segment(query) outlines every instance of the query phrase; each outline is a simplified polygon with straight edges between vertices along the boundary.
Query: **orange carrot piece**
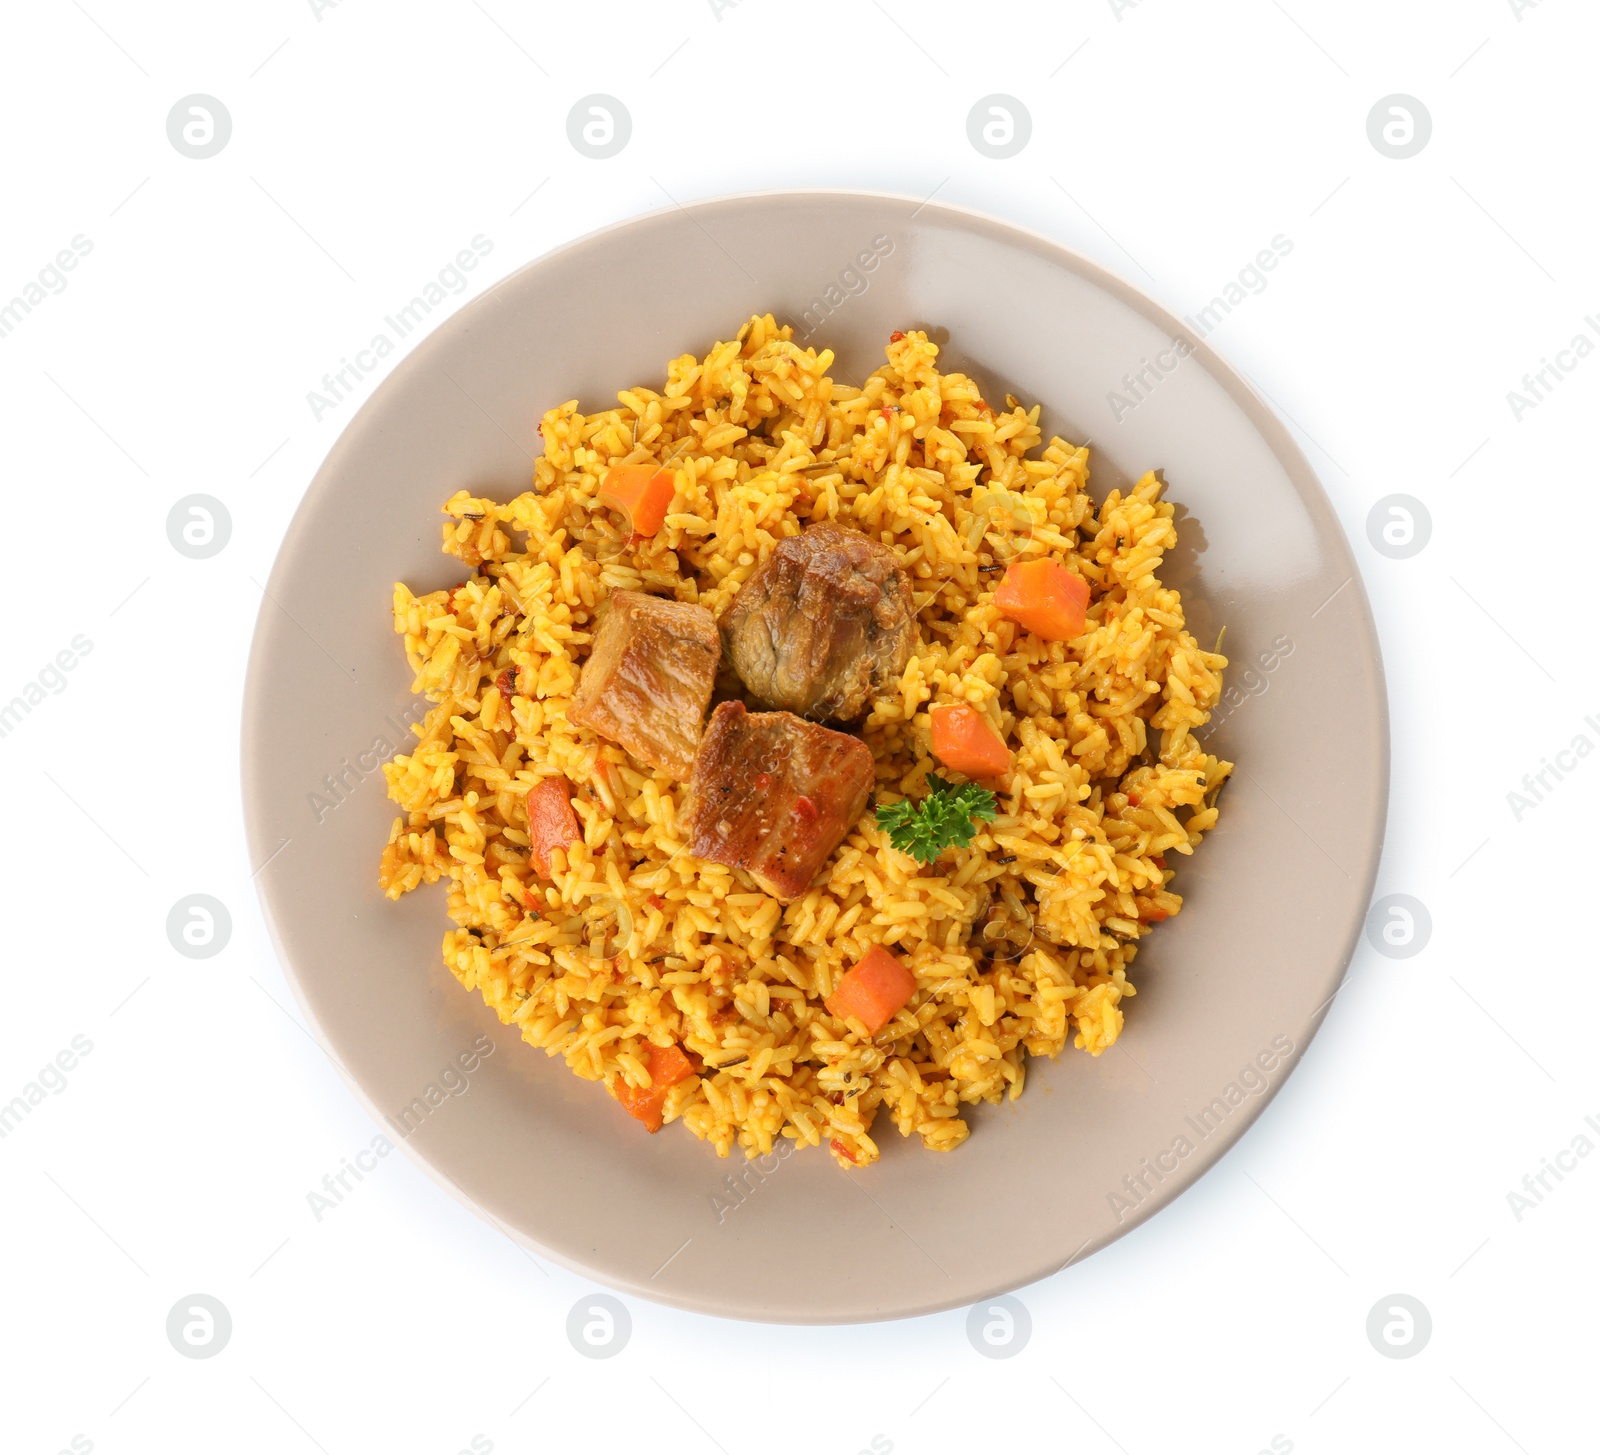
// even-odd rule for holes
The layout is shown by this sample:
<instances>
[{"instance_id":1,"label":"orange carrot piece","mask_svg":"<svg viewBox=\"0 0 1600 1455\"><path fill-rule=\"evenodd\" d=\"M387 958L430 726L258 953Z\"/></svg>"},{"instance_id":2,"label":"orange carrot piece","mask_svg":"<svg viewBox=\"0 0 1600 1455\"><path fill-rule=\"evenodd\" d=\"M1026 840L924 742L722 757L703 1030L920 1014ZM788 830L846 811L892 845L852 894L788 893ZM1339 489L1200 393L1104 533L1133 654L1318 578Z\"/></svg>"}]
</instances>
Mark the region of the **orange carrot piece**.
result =
<instances>
[{"instance_id":1,"label":"orange carrot piece","mask_svg":"<svg viewBox=\"0 0 1600 1455\"><path fill-rule=\"evenodd\" d=\"M603 479L598 495L601 504L618 510L626 517L634 534L643 537L653 536L662 526L676 492L676 478L673 471L650 465L612 465Z\"/></svg>"},{"instance_id":2,"label":"orange carrot piece","mask_svg":"<svg viewBox=\"0 0 1600 1455\"><path fill-rule=\"evenodd\" d=\"M651 1078L651 1085L645 1088L635 1087L620 1076L613 1078L610 1089L629 1114L644 1123L648 1131L654 1133L661 1128L664 1103L671 1088L694 1074L694 1067L677 1043L663 1049L650 1042L645 1049L644 1061Z\"/></svg>"},{"instance_id":3,"label":"orange carrot piece","mask_svg":"<svg viewBox=\"0 0 1600 1455\"><path fill-rule=\"evenodd\" d=\"M974 779L995 777L1008 771L1011 764L1011 752L981 714L967 704L934 706L930 711L932 750L936 758L948 768Z\"/></svg>"},{"instance_id":4,"label":"orange carrot piece","mask_svg":"<svg viewBox=\"0 0 1600 1455\"><path fill-rule=\"evenodd\" d=\"M874 946L855 966L842 977L837 988L824 1002L830 1013L841 1018L853 1016L863 1024L871 1035L876 1035L911 998L917 989L917 979L903 964L880 946Z\"/></svg>"},{"instance_id":5,"label":"orange carrot piece","mask_svg":"<svg viewBox=\"0 0 1600 1455\"><path fill-rule=\"evenodd\" d=\"M565 777L559 775L544 780L528 793L527 802L531 861L541 877L551 879L550 852L556 848L569 850L582 836L570 802L571 785Z\"/></svg>"},{"instance_id":6,"label":"orange carrot piece","mask_svg":"<svg viewBox=\"0 0 1600 1455\"><path fill-rule=\"evenodd\" d=\"M1085 581L1052 560L1041 558L1011 565L994 595L994 603L1006 617L1047 641L1070 640L1083 633L1090 590Z\"/></svg>"}]
</instances>

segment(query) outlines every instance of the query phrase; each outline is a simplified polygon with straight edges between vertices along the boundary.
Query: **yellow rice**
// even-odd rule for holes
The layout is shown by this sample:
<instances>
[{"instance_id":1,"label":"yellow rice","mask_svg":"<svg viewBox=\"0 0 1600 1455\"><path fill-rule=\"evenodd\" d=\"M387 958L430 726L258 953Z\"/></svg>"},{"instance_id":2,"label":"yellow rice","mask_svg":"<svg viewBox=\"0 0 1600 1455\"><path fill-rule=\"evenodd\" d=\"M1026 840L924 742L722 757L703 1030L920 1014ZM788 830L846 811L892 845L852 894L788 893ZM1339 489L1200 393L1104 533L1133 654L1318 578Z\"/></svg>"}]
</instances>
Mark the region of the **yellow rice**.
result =
<instances>
[{"instance_id":1,"label":"yellow rice","mask_svg":"<svg viewBox=\"0 0 1600 1455\"><path fill-rule=\"evenodd\" d=\"M803 348L767 314L706 354L671 361L664 390L624 389L615 408L585 416L572 400L544 414L532 489L504 503L459 492L445 504L444 548L475 569L462 587L418 596L397 584L393 620L430 709L413 748L384 766L390 795L401 809L382 859L381 884L390 896L448 877L447 967L527 1040L590 1081L648 1085L643 1045L682 1043L707 1069L669 1091L664 1114L727 1153L766 1154L780 1137L829 1146L842 1164L876 1161L874 1114L941 1151L968 1137L963 1107L1021 1094L1028 1054L1055 1056L1068 1041L1096 1056L1117 1041L1139 939L1180 908L1170 855L1189 855L1217 818L1216 797L1231 768L1194 741L1219 698L1224 657L1201 649L1186 630L1181 600L1156 577L1176 531L1155 475L1095 506L1088 492L1088 449L1040 436L1037 407L991 408L971 378L937 371L938 348L918 331L888 344L886 364L857 389L829 379L832 352ZM926 792L929 704L964 701L979 709L1014 749L1014 764L994 820L965 848L926 866L892 848L868 808L812 890L785 908L740 873L685 852L685 786L643 769L620 748L567 722L597 609L613 588L645 589L721 611L782 536L834 519L895 547L915 586L921 637L894 693L875 703L861 731L877 762L877 804ZM1092 585L1086 633L1071 643L1046 643L1005 620L991 602L1004 563L1043 554L1065 561ZM822 1005L841 977L875 943L884 945L916 973L919 994L868 1042ZM612 463L656 461L677 471L678 494L661 532L633 545L595 493ZM554 773L568 777L584 842L553 856L551 883L528 866L525 793Z\"/></svg>"}]
</instances>

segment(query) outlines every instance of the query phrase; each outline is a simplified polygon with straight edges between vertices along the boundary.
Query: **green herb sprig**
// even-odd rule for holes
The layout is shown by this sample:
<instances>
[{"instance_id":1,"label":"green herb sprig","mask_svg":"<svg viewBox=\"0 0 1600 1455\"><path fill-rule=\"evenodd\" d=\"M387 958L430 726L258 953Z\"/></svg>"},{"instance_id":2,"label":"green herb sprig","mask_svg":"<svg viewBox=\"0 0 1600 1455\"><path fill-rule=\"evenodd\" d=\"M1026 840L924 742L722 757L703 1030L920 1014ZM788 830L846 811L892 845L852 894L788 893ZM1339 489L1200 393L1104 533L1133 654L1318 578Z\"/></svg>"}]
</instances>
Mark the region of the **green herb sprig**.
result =
<instances>
[{"instance_id":1,"label":"green herb sprig","mask_svg":"<svg viewBox=\"0 0 1600 1455\"><path fill-rule=\"evenodd\" d=\"M996 815L995 793L974 783L952 784L935 775L929 775L929 794L917 804L908 799L876 809L876 823L887 832L892 846L923 864L931 863L948 847L965 848L970 844L979 822L992 821Z\"/></svg>"}]
</instances>

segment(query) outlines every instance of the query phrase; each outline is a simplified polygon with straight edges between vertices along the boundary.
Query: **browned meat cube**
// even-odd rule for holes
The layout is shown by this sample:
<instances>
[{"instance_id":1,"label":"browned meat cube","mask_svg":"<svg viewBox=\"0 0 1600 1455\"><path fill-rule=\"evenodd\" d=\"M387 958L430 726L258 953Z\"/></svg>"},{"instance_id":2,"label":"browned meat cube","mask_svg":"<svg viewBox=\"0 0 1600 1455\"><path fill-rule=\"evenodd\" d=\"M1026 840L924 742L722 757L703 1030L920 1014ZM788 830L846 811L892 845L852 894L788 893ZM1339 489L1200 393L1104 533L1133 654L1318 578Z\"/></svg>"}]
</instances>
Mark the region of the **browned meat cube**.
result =
<instances>
[{"instance_id":1,"label":"browned meat cube","mask_svg":"<svg viewBox=\"0 0 1600 1455\"><path fill-rule=\"evenodd\" d=\"M743 586L719 622L726 654L747 688L763 705L788 710L810 719L848 721L861 717L873 699L896 684L917 638L910 581L891 550L859 532L830 523L820 523L782 541Z\"/></svg>"},{"instance_id":2,"label":"browned meat cube","mask_svg":"<svg viewBox=\"0 0 1600 1455\"><path fill-rule=\"evenodd\" d=\"M713 713L696 757L691 781L690 852L699 858L747 870L764 889L785 904L801 897L861 815L874 782L872 752L859 740L786 713L748 713L741 702L722 702Z\"/></svg>"},{"instance_id":3,"label":"browned meat cube","mask_svg":"<svg viewBox=\"0 0 1600 1455\"><path fill-rule=\"evenodd\" d=\"M570 713L571 721L617 743L640 762L683 780L690 775L720 658L720 643L714 618L707 609L634 591L615 590L603 610Z\"/></svg>"}]
</instances>

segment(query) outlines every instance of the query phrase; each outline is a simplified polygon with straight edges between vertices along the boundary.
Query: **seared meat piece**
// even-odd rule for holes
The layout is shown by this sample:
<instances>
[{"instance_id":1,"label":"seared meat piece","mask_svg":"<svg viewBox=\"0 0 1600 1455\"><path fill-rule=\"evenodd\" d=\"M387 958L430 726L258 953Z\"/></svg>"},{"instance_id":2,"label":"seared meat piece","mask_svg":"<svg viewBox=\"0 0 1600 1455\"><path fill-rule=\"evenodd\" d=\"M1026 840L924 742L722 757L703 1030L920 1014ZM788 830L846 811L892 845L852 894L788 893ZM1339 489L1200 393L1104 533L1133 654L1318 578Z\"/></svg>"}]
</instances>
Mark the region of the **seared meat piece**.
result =
<instances>
[{"instance_id":1,"label":"seared meat piece","mask_svg":"<svg viewBox=\"0 0 1600 1455\"><path fill-rule=\"evenodd\" d=\"M691 784L690 852L700 858L747 870L766 891L786 904L801 897L864 810L875 777L871 751L858 739L805 721L787 712L749 714L741 703L729 701L717 706L696 756Z\"/></svg>"},{"instance_id":2,"label":"seared meat piece","mask_svg":"<svg viewBox=\"0 0 1600 1455\"><path fill-rule=\"evenodd\" d=\"M909 658L916 635L911 583L891 550L861 533L832 523L820 523L782 541L744 585L719 621L725 652L747 688L765 706L786 709L811 719L849 721L862 716L872 699L893 687Z\"/></svg>"},{"instance_id":3,"label":"seared meat piece","mask_svg":"<svg viewBox=\"0 0 1600 1455\"><path fill-rule=\"evenodd\" d=\"M613 590L600 619L589 658L583 666L569 720L615 742L641 762L681 780L689 777L721 655L715 620L707 609L634 591Z\"/></svg>"}]
</instances>

